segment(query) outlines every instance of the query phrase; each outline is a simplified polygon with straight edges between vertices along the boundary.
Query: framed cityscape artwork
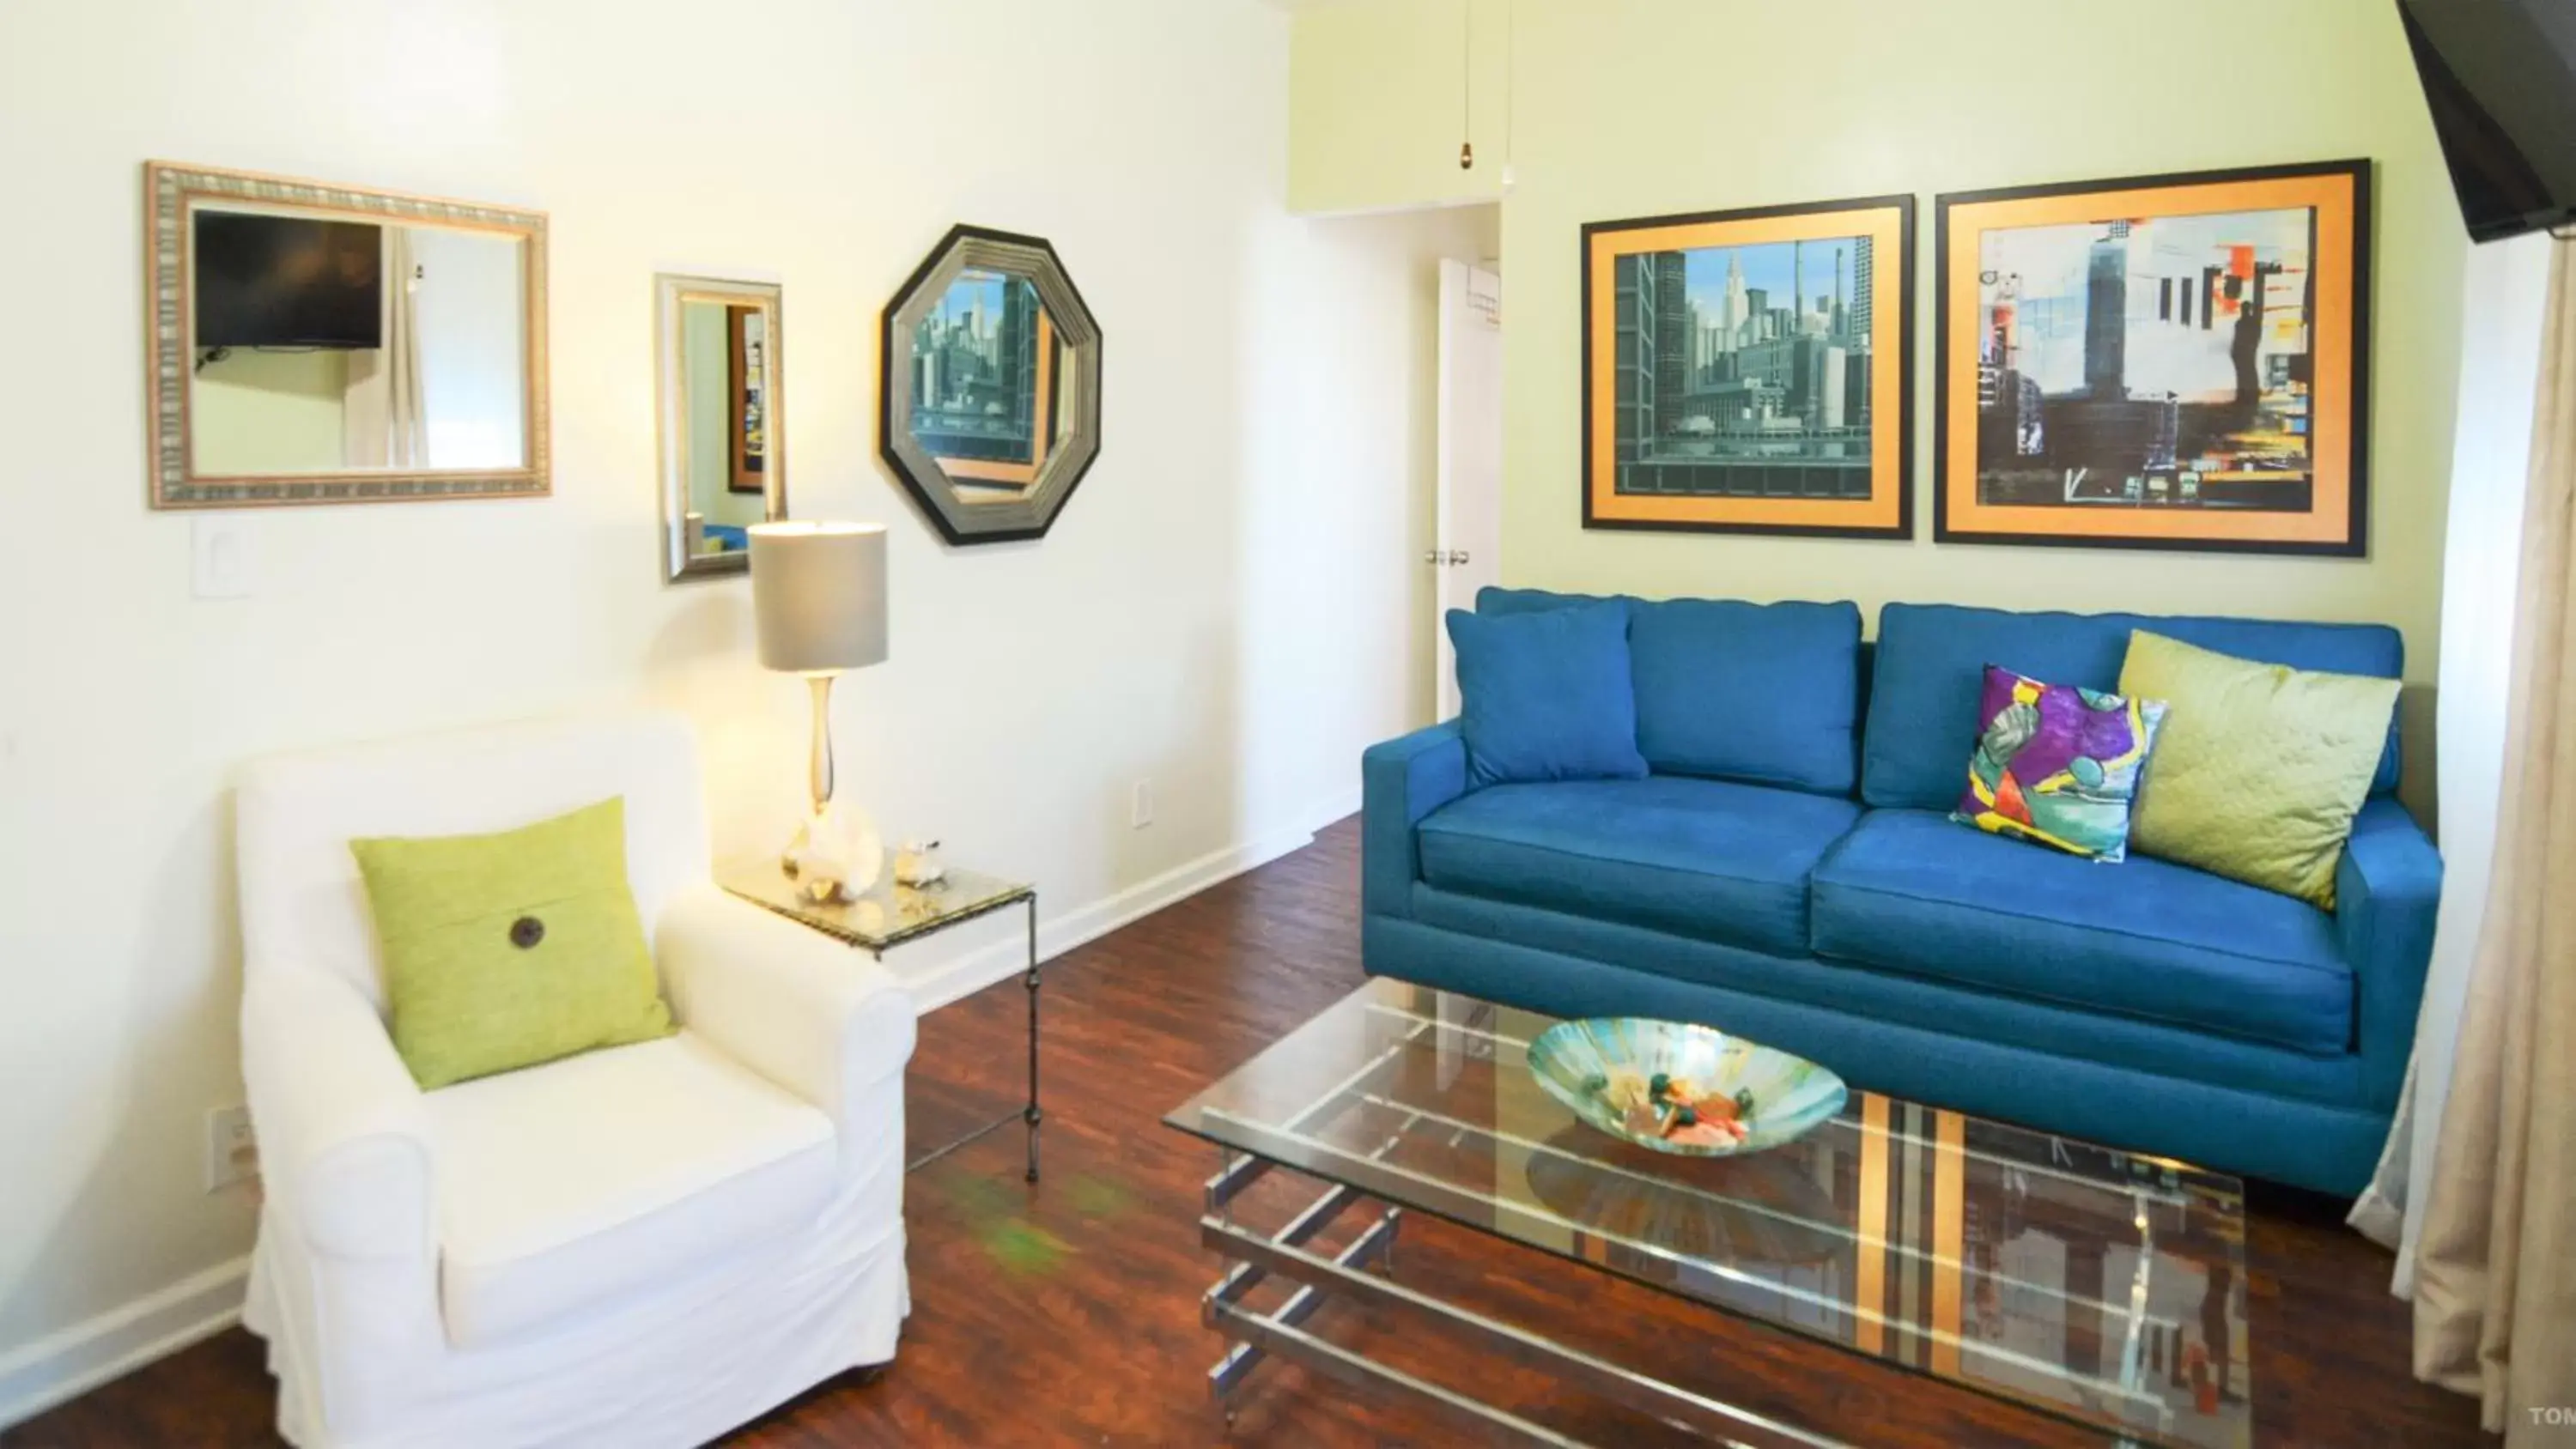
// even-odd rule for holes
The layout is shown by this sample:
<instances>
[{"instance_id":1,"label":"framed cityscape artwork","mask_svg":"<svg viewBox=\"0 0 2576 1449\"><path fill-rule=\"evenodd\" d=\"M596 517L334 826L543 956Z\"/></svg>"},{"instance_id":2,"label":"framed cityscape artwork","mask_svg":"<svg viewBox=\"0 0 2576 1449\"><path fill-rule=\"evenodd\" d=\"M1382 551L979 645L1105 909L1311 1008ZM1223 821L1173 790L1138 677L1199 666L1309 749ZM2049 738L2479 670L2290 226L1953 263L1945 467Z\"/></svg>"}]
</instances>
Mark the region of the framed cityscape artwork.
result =
<instances>
[{"instance_id":1,"label":"framed cityscape artwork","mask_svg":"<svg viewBox=\"0 0 2576 1449\"><path fill-rule=\"evenodd\" d=\"M1936 205L1938 399L1933 534L1940 541L2361 556L2366 551L2366 412L2369 162L2354 161L1945 194Z\"/></svg>"},{"instance_id":2,"label":"framed cityscape artwork","mask_svg":"<svg viewBox=\"0 0 2576 1449\"><path fill-rule=\"evenodd\" d=\"M727 307L728 373L732 434L729 492L759 494L766 492L769 381L767 324L768 310L761 305L735 305Z\"/></svg>"},{"instance_id":3,"label":"framed cityscape artwork","mask_svg":"<svg viewBox=\"0 0 2576 1449\"><path fill-rule=\"evenodd\" d=\"M1584 527L1891 538L1909 537L1913 198L1887 197L1597 223L1582 228Z\"/></svg>"}]
</instances>

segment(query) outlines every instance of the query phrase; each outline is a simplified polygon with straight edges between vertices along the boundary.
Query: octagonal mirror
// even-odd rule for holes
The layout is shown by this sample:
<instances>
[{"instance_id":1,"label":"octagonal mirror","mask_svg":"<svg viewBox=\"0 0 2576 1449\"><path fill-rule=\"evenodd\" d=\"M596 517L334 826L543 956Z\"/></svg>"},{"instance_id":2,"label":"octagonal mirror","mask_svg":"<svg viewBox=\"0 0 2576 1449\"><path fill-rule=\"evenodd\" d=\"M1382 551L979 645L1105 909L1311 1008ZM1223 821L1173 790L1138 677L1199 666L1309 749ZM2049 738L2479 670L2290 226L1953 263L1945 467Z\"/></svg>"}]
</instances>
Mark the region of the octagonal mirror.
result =
<instances>
[{"instance_id":1,"label":"octagonal mirror","mask_svg":"<svg viewBox=\"0 0 2576 1449\"><path fill-rule=\"evenodd\" d=\"M884 313L879 448L889 466L948 542L963 545L1039 538L1047 531L1100 450L1100 330L1050 244L1039 238L962 225L953 228L899 291Z\"/></svg>"}]
</instances>

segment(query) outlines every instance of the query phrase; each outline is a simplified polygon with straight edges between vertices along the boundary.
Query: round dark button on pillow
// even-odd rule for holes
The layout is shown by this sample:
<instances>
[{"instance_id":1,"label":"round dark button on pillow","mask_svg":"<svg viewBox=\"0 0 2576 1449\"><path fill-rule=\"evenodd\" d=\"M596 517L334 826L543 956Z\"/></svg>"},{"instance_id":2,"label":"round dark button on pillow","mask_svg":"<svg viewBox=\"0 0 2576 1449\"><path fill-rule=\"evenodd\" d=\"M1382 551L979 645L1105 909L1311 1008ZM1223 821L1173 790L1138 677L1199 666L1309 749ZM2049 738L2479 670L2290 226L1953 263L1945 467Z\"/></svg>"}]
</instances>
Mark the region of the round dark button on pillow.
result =
<instances>
[{"instance_id":1,"label":"round dark button on pillow","mask_svg":"<svg viewBox=\"0 0 2576 1449\"><path fill-rule=\"evenodd\" d=\"M534 916L521 916L514 921L510 928L509 937L513 944L522 949L531 949L541 942L545 934L545 925Z\"/></svg>"}]
</instances>

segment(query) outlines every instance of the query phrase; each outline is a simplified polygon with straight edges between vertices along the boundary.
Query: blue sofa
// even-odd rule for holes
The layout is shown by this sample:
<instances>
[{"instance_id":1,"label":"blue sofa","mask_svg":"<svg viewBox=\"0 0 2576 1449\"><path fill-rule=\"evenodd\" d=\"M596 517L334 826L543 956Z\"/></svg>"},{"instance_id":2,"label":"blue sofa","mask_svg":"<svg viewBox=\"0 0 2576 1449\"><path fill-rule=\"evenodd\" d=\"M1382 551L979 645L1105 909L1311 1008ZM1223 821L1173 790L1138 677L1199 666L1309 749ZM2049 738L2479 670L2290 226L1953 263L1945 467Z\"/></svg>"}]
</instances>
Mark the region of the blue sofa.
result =
<instances>
[{"instance_id":1,"label":"blue sofa","mask_svg":"<svg viewBox=\"0 0 2576 1449\"><path fill-rule=\"evenodd\" d=\"M1463 740L1454 721L1372 747L1364 756L1363 953L1368 971L1565 1015L1640 1014L1705 1022L1819 1060L1859 1086L2335 1194L2355 1194L2369 1178L2399 1096L2430 951L2441 866L2434 846L2398 801L2395 729L2338 871L2335 911L2136 853L2111 866L1976 831L1946 818L1962 787L1987 662L2050 681L2113 689L2131 629L2143 627L2229 654L2309 669L2398 677L2400 636L2381 626L1887 605L1871 650L1853 604L1628 600L1639 748L1653 772L1644 779L1471 786ZM1489 588L1477 605L1485 613L1561 607L1583 597Z\"/></svg>"}]
</instances>

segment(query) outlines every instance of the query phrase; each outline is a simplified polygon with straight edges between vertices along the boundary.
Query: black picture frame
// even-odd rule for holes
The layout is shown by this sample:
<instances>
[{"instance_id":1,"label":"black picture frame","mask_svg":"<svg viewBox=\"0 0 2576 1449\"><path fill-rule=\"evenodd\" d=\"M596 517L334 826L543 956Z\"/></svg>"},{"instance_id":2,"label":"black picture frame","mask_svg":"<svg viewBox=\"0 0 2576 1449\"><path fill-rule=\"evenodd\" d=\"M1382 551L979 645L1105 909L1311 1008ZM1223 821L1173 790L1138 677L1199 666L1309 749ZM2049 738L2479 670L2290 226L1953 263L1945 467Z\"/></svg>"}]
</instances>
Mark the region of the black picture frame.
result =
<instances>
[{"instance_id":1,"label":"black picture frame","mask_svg":"<svg viewBox=\"0 0 2576 1449\"><path fill-rule=\"evenodd\" d=\"M2366 157L2333 161L2215 169L1940 193L1934 201L1935 337L1935 399L1932 483L1935 543L2350 558L2369 556L2369 403L2372 276L2372 162ZM2052 533L1964 526L1954 514L1954 434L1960 425L1962 386L1971 397L1982 381L1957 377L1952 349L1960 299L1953 292L1952 251L1959 229L1953 214L1962 207L2097 194L2339 180L2350 182L2348 286L2339 302L2346 310L2347 353L2342 445L2346 478L2340 536L2322 540L2214 536L2190 537ZM2254 519L2291 515L2247 510L2220 516Z\"/></svg>"},{"instance_id":2,"label":"black picture frame","mask_svg":"<svg viewBox=\"0 0 2576 1449\"><path fill-rule=\"evenodd\" d=\"M1098 322L1049 239L961 222L951 227L908 276L880 315L878 454L921 512L948 543L957 547L1043 539L1096 462L1100 449L1102 338ZM1029 277L1038 291L1058 345L1039 403L1044 440L1057 446L1015 498L962 504L957 483L908 432L912 321L934 280L954 276L960 264ZM1068 403L1066 374L1078 365L1082 375ZM1071 426L1062 427L1070 406Z\"/></svg>"},{"instance_id":3,"label":"black picture frame","mask_svg":"<svg viewBox=\"0 0 2576 1449\"><path fill-rule=\"evenodd\" d=\"M1913 472L1916 198L1909 193L1662 215L1585 223L1579 230L1580 322L1580 448L1579 491L1581 526L1588 530L1711 533L1808 538L1909 540L1916 532ZM1893 347L1880 349L1873 317L1872 355L1891 354L1870 376L1888 379L1897 406L1892 435L1883 448L1872 441L1870 505L1877 506L1885 488L1894 516L1886 521L1833 522L1763 517L1852 502L1787 495L1713 495L1705 512L1742 512L1742 517L1648 518L1620 515L1604 504L1599 332L1606 325L1615 338L1616 322L1598 315L1599 242L1622 233L1680 228L1722 228L1794 218L1833 217L1853 212L1892 213L1893 223L1877 233L1894 243ZM1871 272L1873 303L1881 283L1873 239ZM1734 245L1785 244L1790 238L1756 237ZM1881 389L1874 381L1869 391L1874 421ZM1607 407L1617 408L1614 380ZM1605 491L1620 498L1614 484Z\"/></svg>"}]
</instances>

